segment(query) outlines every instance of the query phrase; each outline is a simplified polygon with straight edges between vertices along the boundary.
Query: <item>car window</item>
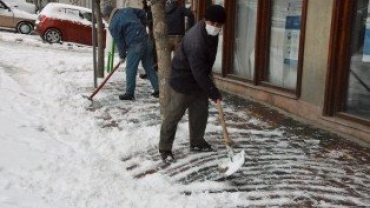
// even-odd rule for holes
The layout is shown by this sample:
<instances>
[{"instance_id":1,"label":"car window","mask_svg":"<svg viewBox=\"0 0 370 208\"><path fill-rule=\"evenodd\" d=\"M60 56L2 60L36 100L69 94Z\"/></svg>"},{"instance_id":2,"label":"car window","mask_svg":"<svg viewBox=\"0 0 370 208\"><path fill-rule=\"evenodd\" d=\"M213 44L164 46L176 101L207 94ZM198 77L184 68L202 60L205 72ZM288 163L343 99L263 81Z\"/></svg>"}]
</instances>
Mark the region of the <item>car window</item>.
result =
<instances>
[{"instance_id":1,"label":"car window","mask_svg":"<svg viewBox=\"0 0 370 208\"><path fill-rule=\"evenodd\" d=\"M67 14L75 17L79 17L81 18L79 10L67 8L61 8L60 7L59 12Z\"/></svg>"},{"instance_id":2,"label":"car window","mask_svg":"<svg viewBox=\"0 0 370 208\"><path fill-rule=\"evenodd\" d=\"M92 22L92 13L84 13L82 12L81 14L83 18L91 22Z\"/></svg>"},{"instance_id":3,"label":"car window","mask_svg":"<svg viewBox=\"0 0 370 208\"><path fill-rule=\"evenodd\" d=\"M2 9L6 9L7 7L2 3L4 2L0 2L0 8Z\"/></svg>"}]
</instances>

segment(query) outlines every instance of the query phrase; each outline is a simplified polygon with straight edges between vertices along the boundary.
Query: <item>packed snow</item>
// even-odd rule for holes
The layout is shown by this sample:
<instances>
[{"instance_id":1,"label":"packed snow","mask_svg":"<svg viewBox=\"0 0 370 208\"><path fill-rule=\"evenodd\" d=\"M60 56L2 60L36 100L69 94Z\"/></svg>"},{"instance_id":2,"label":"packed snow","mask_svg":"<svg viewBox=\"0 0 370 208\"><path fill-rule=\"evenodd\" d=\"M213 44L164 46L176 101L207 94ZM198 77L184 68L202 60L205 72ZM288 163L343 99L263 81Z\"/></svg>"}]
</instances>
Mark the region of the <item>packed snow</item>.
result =
<instances>
[{"instance_id":1,"label":"packed snow","mask_svg":"<svg viewBox=\"0 0 370 208\"><path fill-rule=\"evenodd\" d=\"M157 145L159 133L159 125L137 127L128 121L121 129L102 129L93 112L86 110L90 103L82 94L89 94L93 89L92 57L91 48L72 45L51 45L42 43L37 36L26 36L4 32L0 32L0 90L1 94L0 107L0 149L0 207L9 208L22 208L27 207L48 208L87 207L92 208L111 207L149 207L154 208L175 207L228 207L231 199L239 194L235 193L210 194L202 193L187 196L182 193L184 189L183 185L174 183L166 177L158 173L149 176L142 180L134 179L125 169L125 164L120 160L122 156L138 152ZM142 81L148 91L145 97L137 95L138 100L150 97L151 88L148 82ZM110 79L119 80L125 77L122 69ZM180 129L179 134L188 134L184 124ZM135 120L134 111L123 116ZM159 114L159 103L150 104L155 106L154 113ZM93 99L98 99L104 95L104 90ZM138 107L139 111L149 105ZM126 105L123 101L118 105Z\"/></svg>"}]
</instances>

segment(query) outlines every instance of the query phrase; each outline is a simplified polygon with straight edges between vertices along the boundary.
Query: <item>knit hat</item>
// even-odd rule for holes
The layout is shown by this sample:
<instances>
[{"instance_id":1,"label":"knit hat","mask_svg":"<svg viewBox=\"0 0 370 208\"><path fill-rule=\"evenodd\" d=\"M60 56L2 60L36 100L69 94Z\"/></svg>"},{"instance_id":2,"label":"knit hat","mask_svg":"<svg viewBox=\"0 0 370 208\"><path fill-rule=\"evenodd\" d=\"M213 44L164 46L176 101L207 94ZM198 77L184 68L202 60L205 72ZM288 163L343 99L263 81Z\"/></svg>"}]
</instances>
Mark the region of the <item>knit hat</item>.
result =
<instances>
[{"instance_id":1,"label":"knit hat","mask_svg":"<svg viewBox=\"0 0 370 208\"><path fill-rule=\"evenodd\" d=\"M111 14L114 8L110 5L108 5L104 7L102 11L102 16L105 17L109 17Z\"/></svg>"},{"instance_id":2,"label":"knit hat","mask_svg":"<svg viewBox=\"0 0 370 208\"><path fill-rule=\"evenodd\" d=\"M207 8L205 12L205 20L213 22L222 23L222 24L225 23L226 19L226 12L223 6L217 5L212 5L208 7Z\"/></svg>"},{"instance_id":3,"label":"knit hat","mask_svg":"<svg viewBox=\"0 0 370 208\"><path fill-rule=\"evenodd\" d=\"M144 8L143 1L141 0L126 0L125 4L125 8L129 7L132 8L142 9Z\"/></svg>"}]
</instances>

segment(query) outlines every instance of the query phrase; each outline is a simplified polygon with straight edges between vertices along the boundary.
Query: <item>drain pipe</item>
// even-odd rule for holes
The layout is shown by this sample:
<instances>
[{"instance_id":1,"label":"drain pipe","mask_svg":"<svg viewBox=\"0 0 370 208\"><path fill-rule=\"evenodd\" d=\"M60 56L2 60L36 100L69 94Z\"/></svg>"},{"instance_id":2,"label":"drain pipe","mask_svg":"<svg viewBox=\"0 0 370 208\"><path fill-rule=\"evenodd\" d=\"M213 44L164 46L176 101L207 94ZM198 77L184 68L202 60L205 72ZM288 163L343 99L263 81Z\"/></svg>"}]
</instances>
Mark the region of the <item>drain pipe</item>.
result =
<instances>
[{"instance_id":1,"label":"drain pipe","mask_svg":"<svg viewBox=\"0 0 370 208\"><path fill-rule=\"evenodd\" d=\"M96 26L95 14L95 7L93 2L92 4L92 38L93 56L93 64L94 84L94 88L98 87L97 86L97 66L96 61L97 63L96 52L96 31L95 24Z\"/></svg>"}]
</instances>

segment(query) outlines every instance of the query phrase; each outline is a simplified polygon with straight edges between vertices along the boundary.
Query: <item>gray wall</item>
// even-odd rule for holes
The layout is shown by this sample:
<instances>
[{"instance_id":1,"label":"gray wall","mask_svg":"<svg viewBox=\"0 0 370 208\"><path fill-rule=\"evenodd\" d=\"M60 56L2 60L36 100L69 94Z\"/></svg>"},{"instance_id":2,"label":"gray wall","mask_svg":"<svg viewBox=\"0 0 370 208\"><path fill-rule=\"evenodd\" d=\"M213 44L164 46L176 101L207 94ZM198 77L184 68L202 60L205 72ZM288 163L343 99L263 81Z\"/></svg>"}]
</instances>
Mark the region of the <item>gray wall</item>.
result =
<instances>
[{"instance_id":1,"label":"gray wall","mask_svg":"<svg viewBox=\"0 0 370 208\"><path fill-rule=\"evenodd\" d=\"M328 58L332 12L334 0L309 0L308 3L305 40L305 46L303 67L302 86L301 100L308 102L317 106L323 106L324 101L326 77L328 66Z\"/></svg>"}]
</instances>

